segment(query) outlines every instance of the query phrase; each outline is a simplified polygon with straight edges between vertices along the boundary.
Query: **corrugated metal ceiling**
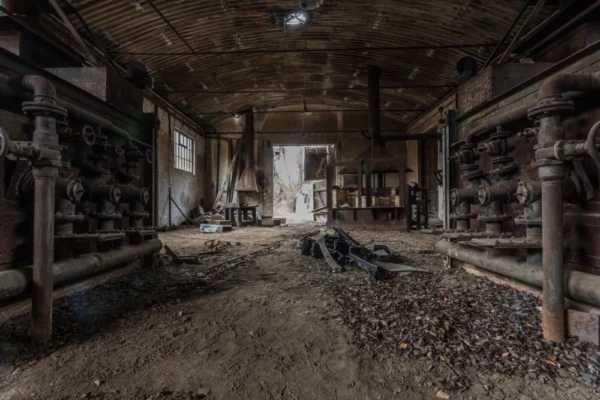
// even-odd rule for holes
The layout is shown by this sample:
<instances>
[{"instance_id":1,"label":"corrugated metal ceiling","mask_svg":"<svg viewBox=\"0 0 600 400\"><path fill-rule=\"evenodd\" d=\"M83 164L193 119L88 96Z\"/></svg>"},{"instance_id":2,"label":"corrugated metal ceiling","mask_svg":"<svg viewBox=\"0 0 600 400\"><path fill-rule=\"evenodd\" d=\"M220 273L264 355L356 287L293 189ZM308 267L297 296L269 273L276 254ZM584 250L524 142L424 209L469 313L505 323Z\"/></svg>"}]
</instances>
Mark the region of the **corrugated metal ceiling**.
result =
<instances>
[{"instance_id":1,"label":"corrugated metal ceiling","mask_svg":"<svg viewBox=\"0 0 600 400\"><path fill-rule=\"evenodd\" d=\"M381 86L390 88L382 91L381 105L393 110L426 110L449 91L450 87L400 87L450 85L457 82L456 63L461 57L469 55L484 63L494 47L432 48L426 47L465 44L494 44L500 40L527 0L416 0L412 1L374 0L369 1L325 0L324 5L310 14L307 25L286 26L283 19L298 8L298 1L231 0L133 0L70 0L72 4L119 63L134 59L141 60L148 66L155 80L155 90L192 118L204 124L211 123L224 117L212 113L237 111L247 106L263 109L306 103L365 109L368 101L366 87L366 69L370 64L383 68ZM407 124L419 115L420 111L393 111L393 117ZM72 22L84 37L88 34L78 19L71 13ZM418 49L385 50L381 47L424 46ZM539 17L547 16L553 9L549 5ZM185 39L196 54L176 34L175 30ZM253 50L264 50L270 53L252 53Z\"/></svg>"}]
</instances>

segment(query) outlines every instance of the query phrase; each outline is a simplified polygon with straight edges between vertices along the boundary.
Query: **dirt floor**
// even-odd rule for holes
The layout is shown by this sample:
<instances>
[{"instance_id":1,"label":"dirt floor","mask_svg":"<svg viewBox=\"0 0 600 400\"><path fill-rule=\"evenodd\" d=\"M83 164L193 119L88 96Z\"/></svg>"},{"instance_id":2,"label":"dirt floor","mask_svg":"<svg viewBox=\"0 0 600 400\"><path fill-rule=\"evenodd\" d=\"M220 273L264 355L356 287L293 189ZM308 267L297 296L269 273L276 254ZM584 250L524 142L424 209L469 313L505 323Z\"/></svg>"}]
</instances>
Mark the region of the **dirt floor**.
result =
<instances>
[{"instance_id":1,"label":"dirt floor","mask_svg":"<svg viewBox=\"0 0 600 400\"><path fill-rule=\"evenodd\" d=\"M402 262L428 270L432 274L413 274L377 282L358 269L333 274L325 262L298 254L298 240L316 228L305 224L278 228L241 228L229 233L208 235L189 227L160 235L163 242L186 256L202 253L202 265L168 265L136 271L55 301L55 335L51 345L34 347L28 341L29 315L0 315L0 399L242 399L513 399L597 399L598 348L584 345L553 346L540 342L538 302L535 298L443 266L442 258L432 252L436 237L405 233L351 232L358 241L387 244Z\"/></svg>"}]
</instances>

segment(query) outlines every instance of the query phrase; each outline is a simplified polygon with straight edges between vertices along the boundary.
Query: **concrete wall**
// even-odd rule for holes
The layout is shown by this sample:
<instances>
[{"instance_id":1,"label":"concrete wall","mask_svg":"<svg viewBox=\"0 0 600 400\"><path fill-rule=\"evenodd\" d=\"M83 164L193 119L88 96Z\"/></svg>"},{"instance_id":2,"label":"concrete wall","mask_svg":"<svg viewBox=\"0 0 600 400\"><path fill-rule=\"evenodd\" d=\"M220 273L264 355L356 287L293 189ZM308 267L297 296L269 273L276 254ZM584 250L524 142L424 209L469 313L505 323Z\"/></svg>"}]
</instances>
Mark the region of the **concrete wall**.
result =
<instances>
[{"instance_id":1,"label":"concrete wall","mask_svg":"<svg viewBox=\"0 0 600 400\"><path fill-rule=\"evenodd\" d=\"M207 152L206 141L201 133L182 118L158 105L157 112L157 118L160 124L157 134L158 163L157 167L158 177L157 204L157 226L180 225L185 219L173 203L169 208L168 192L171 187L171 196L187 217L200 205L206 205L209 185L206 170ZM195 158L195 174L174 168L174 156L173 133L176 129L189 136L194 140ZM147 100L144 105L146 112L150 109L154 110L154 105Z\"/></svg>"}]
</instances>

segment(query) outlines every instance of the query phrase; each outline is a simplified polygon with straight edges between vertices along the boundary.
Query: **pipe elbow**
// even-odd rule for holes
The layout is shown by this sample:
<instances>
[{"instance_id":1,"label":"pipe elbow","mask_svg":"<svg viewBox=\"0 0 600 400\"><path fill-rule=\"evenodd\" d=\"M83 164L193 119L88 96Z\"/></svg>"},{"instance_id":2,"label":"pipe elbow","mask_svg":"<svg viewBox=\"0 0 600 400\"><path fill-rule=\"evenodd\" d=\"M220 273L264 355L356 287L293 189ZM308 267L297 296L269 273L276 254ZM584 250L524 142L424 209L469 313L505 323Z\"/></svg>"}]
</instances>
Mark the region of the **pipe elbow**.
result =
<instances>
[{"instance_id":1,"label":"pipe elbow","mask_svg":"<svg viewBox=\"0 0 600 400\"><path fill-rule=\"evenodd\" d=\"M593 91L600 90L600 74L557 74L545 80L541 85L538 92L538 101L539 101L549 98L560 98L563 93L571 91Z\"/></svg>"},{"instance_id":2,"label":"pipe elbow","mask_svg":"<svg viewBox=\"0 0 600 400\"><path fill-rule=\"evenodd\" d=\"M43 77L35 75L27 75L22 78L22 86L26 89L32 91L34 94L34 98L39 98L40 101L48 101L57 102L57 94L55 86L47 79Z\"/></svg>"}]
</instances>

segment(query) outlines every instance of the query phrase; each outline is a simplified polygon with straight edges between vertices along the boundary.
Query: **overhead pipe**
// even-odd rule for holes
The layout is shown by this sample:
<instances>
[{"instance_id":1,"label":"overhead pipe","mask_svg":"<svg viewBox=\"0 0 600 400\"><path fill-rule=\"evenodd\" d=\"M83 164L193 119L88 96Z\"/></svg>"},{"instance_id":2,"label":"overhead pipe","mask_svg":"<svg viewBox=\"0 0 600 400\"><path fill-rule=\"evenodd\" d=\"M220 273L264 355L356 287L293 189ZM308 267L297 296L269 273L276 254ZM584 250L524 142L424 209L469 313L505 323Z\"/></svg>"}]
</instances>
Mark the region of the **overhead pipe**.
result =
<instances>
[{"instance_id":1,"label":"overhead pipe","mask_svg":"<svg viewBox=\"0 0 600 400\"><path fill-rule=\"evenodd\" d=\"M58 287L75 282L115 269L156 253L162 249L162 242L156 238L137 245L126 246L110 252L88 254L71 259L55 263L52 269L53 285ZM34 265L22 268L9 270L0 272L0 301L5 301L24 294L32 288L32 272Z\"/></svg>"},{"instance_id":2,"label":"overhead pipe","mask_svg":"<svg viewBox=\"0 0 600 400\"><path fill-rule=\"evenodd\" d=\"M486 270L508 277L535 287L541 288L544 280L542 265L527 262L508 255L500 255L476 248L443 240L436 243L436 251L441 254ZM571 298L600 308L600 276L573 270L569 270L564 276L563 283L565 289L563 295L567 295Z\"/></svg>"},{"instance_id":3,"label":"overhead pipe","mask_svg":"<svg viewBox=\"0 0 600 400\"><path fill-rule=\"evenodd\" d=\"M87 122L98 126L105 130L108 135L115 135L121 138L126 142L125 145L128 149L133 146L133 140L127 131L114 125L111 121L100 116L92 112L86 110L68 101L59 98L59 104L67 109L71 117L74 117Z\"/></svg>"},{"instance_id":4,"label":"overhead pipe","mask_svg":"<svg viewBox=\"0 0 600 400\"><path fill-rule=\"evenodd\" d=\"M475 143L482 140L481 135L490 132L498 126L506 125L528 117L528 111L538 104L538 100L533 100L525 104L510 111L489 119L468 131L465 135L465 143ZM591 88L583 89L584 85L577 88L571 88L562 92L562 96L563 100L573 100L581 96L584 92L593 90ZM564 85L564 82L569 80L571 78L556 78L564 81L560 83ZM544 91L549 91L556 90L551 87L544 89ZM561 75L555 75L547 80L549 80ZM537 99L542 99L539 94ZM571 74L563 74L566 75L571 76ZM595 74L591 76L598 76Z\"/></svg>"},{"instance_id":5,"label":"overhead pipe","mask_svg":"<svg viewBox=\"0 0 600 400\"><path fill-rule=\"evenodd\" d=\"M68 114L83 121L96 125L104 129L106 134L121 137L125 142L126 147L133 147L133 140L127 131L118 127L111 121L81 107L67 100L58 98L54 87L50 81L40 76L34 77L30 75L28 79L29 90L30 88L33 92L32 85L37 86L40 91L43 85L52 85L52 89L46 87L46 90L51 90L56 103L67 110ZM26 78L21 79L8 76L4 74L0 74L0 95L8 97L30 97L20 89L18 84Z\"/></svg>"}]
</instances>

